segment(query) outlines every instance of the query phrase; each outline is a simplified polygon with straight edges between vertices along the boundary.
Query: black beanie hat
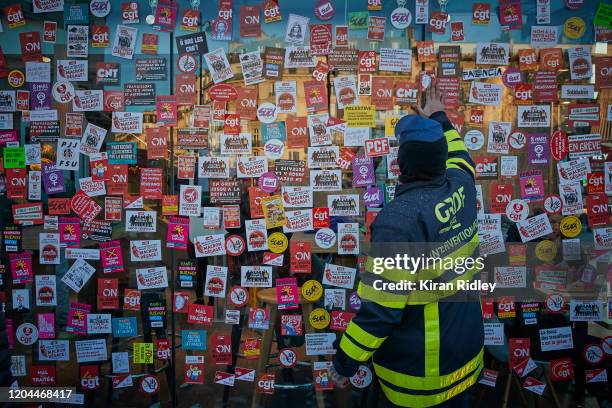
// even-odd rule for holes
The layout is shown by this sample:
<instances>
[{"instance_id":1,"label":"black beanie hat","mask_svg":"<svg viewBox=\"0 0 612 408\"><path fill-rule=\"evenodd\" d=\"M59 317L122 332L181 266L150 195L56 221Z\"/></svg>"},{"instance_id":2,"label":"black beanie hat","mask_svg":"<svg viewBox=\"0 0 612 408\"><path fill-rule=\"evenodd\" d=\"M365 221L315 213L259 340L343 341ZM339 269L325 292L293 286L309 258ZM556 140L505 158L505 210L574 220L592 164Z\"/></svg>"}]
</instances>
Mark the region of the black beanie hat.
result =
<instances>
[{"instance_id":1,"label":"black beanie hat","mask_svg":"<svg viewBox=\"0 0 612 408\"><path fill-rule=\"evenodd\" d=\"M441 125L436 121L416 115L406 115L397 124L395 130L396 137L400 143L398 155L398 163L400 170L400 182L404 183L417 180L429 180L444 174L446 170L446 161L448 157L448 146Z\"/></svg>"}]
</instances>

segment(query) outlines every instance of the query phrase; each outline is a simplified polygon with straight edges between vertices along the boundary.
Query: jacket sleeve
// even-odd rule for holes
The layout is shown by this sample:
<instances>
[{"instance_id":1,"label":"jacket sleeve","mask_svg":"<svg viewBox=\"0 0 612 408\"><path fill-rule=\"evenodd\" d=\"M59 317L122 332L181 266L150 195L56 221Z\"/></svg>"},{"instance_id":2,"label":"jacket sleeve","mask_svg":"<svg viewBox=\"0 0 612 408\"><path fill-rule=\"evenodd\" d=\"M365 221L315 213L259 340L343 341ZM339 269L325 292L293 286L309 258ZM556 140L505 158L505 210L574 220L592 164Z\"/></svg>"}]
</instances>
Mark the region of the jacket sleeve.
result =
<instances>
[{"instance_id":1,"label":"jacket sleeve","mask_svg":"<svg viewBox=\"0 0 612 408\"><path fill-rule=\"evenodd\" d=\"M373 259L368 257L366 268L358 287L358 292L362 302L359 311L349 324L344 334L335 344L337 351L333 361L335 370L342 376L351 377L357 372L359 365L369 360L374 352L382 345L385 340L401 322L408 295L382 291L374 289L372 280L377 279L398 281L400 273L405 275L405 271L394 269L385 269L382 274L372 274ZM372 242L397 242L401 239L409 242L405 228L392 227L385 225L376 228L376 222L373 227Z\"/></svg>"},{"instance_id":2,"label":"jacket sleeve","mask_svg":"<svg viewBox=\"0 0 612 408\"><path fill-rule=\"evenodd\" d=\"M458 131L453 127L444 111L440 111L432 114L429 118L441 123L448 146L448 158L446 162L447 168L454 168L464 170L473 178L475 177L474 164L470 156L463 140Z\"/></svg>"}]
</instances>

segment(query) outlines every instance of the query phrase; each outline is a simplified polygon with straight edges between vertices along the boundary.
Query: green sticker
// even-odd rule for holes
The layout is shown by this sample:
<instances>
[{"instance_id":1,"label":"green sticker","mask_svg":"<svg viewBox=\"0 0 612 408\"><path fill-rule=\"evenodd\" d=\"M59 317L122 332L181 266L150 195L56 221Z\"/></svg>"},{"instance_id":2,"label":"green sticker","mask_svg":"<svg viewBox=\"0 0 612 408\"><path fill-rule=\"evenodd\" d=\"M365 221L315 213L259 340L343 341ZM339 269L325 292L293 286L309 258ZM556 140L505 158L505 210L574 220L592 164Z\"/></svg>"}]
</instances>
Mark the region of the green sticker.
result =
<instances>
[{"instance_id":1,"label":"green sticker","mask_svg":"<svg viewBox=\"0 0 612 408\"><path fill-rule=\"evenodd\" d=\"M612 4L605 4L602 2L600 2L599 6L594 18L594 23L596 26L600 26L608 29L612 29Z\"/></svg>"},{"instance_id":2,"label":"green sticker","mask_svg":"<svg viewBox=\"0 0 612 408\"><path fill-rule=\"evenodd\" d=\"M361 11L357 12L348 12L349 20L348 25L350 29L368 29L369 12L365 11Z\"/></svg>"},{"instance_id":3,"label":"green sticker","mask_svg":"<svg viewBox=\"0 0 612 408\"><path fill-rule=\"evenodd\" d=\"M13 169L18 168L25 168L26 164L25 157L25 147L5 147L3 150L4 164L4 168L9 168Z\"/></svg>"}]
</instances>

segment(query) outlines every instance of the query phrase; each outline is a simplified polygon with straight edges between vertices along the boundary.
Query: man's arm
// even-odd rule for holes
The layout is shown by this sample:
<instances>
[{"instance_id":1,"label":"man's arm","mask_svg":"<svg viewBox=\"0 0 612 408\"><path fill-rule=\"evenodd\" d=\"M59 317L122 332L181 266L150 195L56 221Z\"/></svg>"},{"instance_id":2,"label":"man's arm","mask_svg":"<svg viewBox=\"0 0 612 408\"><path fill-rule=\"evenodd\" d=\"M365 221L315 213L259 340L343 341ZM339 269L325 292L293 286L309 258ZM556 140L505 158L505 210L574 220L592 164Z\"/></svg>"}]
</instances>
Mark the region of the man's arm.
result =
<instances>
[{"instance_id":1,"label":"man's arm","mask_svg":"<svg viewBox=\"0 0 612 408\"><path fill-rule=\"evenodd\" d=\"M441 124L448 146L448 158L446 162L447 168L454 168L464 170L474 178L475 177L474 164L460 135L454 128L444 112L445 107L442 94L437 83L435 81L431 86L427 88L425 96L427 101L422 109L418 104L410 106L420 115L435 120Z\"/></svg>"},{"instance_id":2,"label":"man's arm","mask_svg":"<svg viewBox=\"0 0 612 408\"><path fill-rule=\"evenodd\" d=\"M448 146L448 158L446 162L447 168L454 168L461 169L469 173L473 177L475 176L474 165L463 140L460 134L452 125L444 111L439 111L430 115L430 119L435 120L441 124Z\"/></svg>"}]
</instances>

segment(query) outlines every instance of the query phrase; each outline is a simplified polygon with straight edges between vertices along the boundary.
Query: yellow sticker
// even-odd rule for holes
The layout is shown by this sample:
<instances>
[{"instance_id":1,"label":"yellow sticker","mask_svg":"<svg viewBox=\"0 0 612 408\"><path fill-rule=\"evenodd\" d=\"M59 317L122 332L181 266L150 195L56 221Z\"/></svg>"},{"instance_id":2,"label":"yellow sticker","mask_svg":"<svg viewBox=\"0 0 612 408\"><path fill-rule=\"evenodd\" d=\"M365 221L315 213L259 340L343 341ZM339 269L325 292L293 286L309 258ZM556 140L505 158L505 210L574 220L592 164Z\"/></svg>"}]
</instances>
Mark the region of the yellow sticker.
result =
<instances>
[{"instance_id":1,"label":"yellow sticker","mask_svg":"<svg viewBox=\"0 0 612 408\"><path fill-rule=\"evenodd\" d=\"M309 316L309 321L311 326L316 329L323 329L327 327L330 323L330 314L323 308L317 308L312 311Z\"/></svg>"},{"instance_id":2,"label":"yellow sticker","mask_svg":"<svg viewBox=\"0 0 612 408\"><path fill-rule=\"evenodd\" d=\"M573 238L579 235L581 232L582 227L580 219L578 217L571 215L573 216L567 216L562 219L560 223L560 231L565 237L569 238Z\"/></svg>"},{"instance_id":3,"label":"yellow sticker","mask_svg":"<svg viewBox=\"0 0 612 408\"><path fill-rule=\"evenodd\" d=\"M303 284L302 289L302 296L307 300L311 302L315 302L321 298L323 294L323 288L321 283L316 280L308 280Z\"/></svg>"},{"instance_id":4,"label":"yellow sticker","mask_svg":"<svg viewBox=\"0 0 612 408\"><path fill-rule=\"evenodd\" d=\"M552 262L555 258L557 254L557 246L553 241L549 240L544 240L539 242L536 246L535 251L536 256L540 261L545 262Z\"/></svg>"},{"instance_id":5,"label":"yellow sticker","mask_svg":"<svg viewBox=\"0 0 612 408\"><path fill-rule=\"evenodd\" d=\"M261 199L261 207L264 214L264 217L267 229L277 228L285 225L287 221L280 194L268 197Z\"/></svg>"},{"instance_id":6,"label":"yellow sticker","mask_svg":"<svg viewBox=\"0 0 612 408\"><path fill-rule=\"evenodd\" d=\"M349 105L344 107L344 119L347 123L347 127L352 128L363 128L368 127L372 128L376 127L376 107L373 105Z\"/></svg>"},{"instance_id":7,"label":"yellow sticker","mask_svg":"<svg viewBox=\"0 0 612 408\"><path fill-rule=\"evenodd\" d=\"M153 364L153 343L134 343L134 349L133 362L136 364Z\"/></svg>"},{"instance_id":8,"label":"yellow sticker","mask_svg":"<svg viewBox=\"0 0 612 408\"><path fill-rule=\"evenodd\" d=\"M571 17L566 20L564 24L563 29L565 36L571 39L578 39L582 37L585 33L586 29L586 24L582 18L578 17Z\"/></svg>"},{"instance_id":9,"label":"yellow sticker","mask_svg":"<svg viewBox=\"0 0 612 408\"><path fill-rule=\"evenodd\" d=\"M397 122L402 118L398 116L388 115L385 118L385 136L387 137L394 138L395 136L395 129Z\"/></svg>"},{"instance_id":10,"label":"yellow sticker","mask_svg":"<svg viewBox=\"0 0 612 408\"><path fill-rule=\"evenodd\" d=\"M269 236L268 241L269 251L279 254L285 252L288 246L288 239L286 235L280 232L275 232Z\"/></svg>"}]
</instances>

